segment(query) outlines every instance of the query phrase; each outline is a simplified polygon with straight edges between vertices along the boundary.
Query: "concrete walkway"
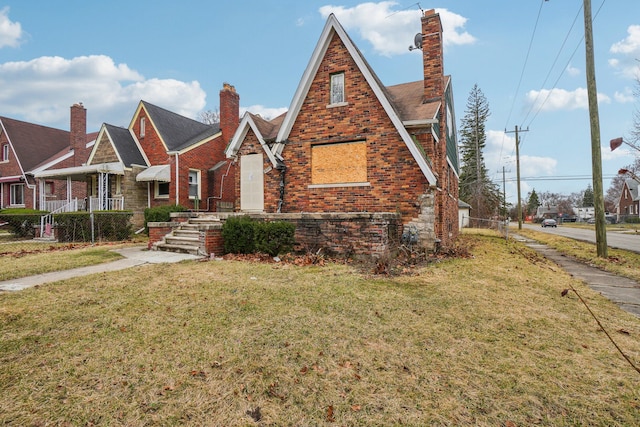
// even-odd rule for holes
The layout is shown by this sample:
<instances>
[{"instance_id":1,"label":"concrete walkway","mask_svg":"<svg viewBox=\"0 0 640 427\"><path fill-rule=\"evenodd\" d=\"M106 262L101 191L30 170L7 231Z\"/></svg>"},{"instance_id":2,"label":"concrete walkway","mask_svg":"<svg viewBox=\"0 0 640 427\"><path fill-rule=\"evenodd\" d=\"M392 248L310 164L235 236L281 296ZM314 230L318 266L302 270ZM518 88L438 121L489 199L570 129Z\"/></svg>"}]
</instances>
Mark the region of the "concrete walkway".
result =
<instances>
[{"instance_id":1,"label":"concrete walkway","mask_svg":"<svg viewBox=\"0 0 640 427\"><path fill-rule=\"evenodd\" d=\"M632 280L609 273L570 258L547 246L515 234L511 234L512 238L525 244L556 263L571 275L585 282L587 285L635 316L640 317L640 284ZM0 282L0 291L16 291L43 284L85 275L120 270L140 265L156 263L173 263L185 260L195 260L203 258L199 256L161 251L148 251L144 245L113 250L123 255L123 259L107 263L91 266L56 272L42 274Z\"/></svg>"},{"instance_id":2,"label":"concrete walkway","mask_svg":"<svg viewBox=\"0 0 640 427\"><path fill-rule=\"evenodd\" d=\"M626 311L640 318L640 284L630 279L606 272L598 268L593 267L566 256L551 248L535 241L516 234L511 234L512 238L523 243L557 264L564 270L576 278L583 281L591 288L612 301Z\"/></svg>"},{"instance_id":3,"label":"concrete walkway","mask_svg":"<svg viewBox=\"0 0 640 427\"><path fill-rule=\"evenodd\" d=\"M75 277L111 271L116 271L132 267L146 264L167 263L173 263L188 260L196 260L203 257L188 254L184 254L161 251L153 251L147 250L146 246L136 246L113 250L125 257L119 260L101 264L73 269L42 274L4 281L0 282L0 291L16 291L43 284L67 279Z\"/></svg>"}]
</instances>

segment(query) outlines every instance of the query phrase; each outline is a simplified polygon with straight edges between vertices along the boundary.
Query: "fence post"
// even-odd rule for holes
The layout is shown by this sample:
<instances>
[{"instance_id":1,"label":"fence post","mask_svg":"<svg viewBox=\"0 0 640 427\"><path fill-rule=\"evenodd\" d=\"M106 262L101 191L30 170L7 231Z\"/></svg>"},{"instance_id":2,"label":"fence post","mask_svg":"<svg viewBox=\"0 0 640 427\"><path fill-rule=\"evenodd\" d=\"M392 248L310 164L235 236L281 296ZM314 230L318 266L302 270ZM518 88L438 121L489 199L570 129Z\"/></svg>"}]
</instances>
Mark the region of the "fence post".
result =
<instances>
[{"instance_id":1,"label":"fence post","mask_svg":"<svg viewBox=\"0 0 640 427\"><path fill-rule=\"evenodd\" d=\"M90 218L91 236L91 241L92 245L95 244L95 228L94 213L92 210L90 213Z\"/></svg>"}]
</instances>

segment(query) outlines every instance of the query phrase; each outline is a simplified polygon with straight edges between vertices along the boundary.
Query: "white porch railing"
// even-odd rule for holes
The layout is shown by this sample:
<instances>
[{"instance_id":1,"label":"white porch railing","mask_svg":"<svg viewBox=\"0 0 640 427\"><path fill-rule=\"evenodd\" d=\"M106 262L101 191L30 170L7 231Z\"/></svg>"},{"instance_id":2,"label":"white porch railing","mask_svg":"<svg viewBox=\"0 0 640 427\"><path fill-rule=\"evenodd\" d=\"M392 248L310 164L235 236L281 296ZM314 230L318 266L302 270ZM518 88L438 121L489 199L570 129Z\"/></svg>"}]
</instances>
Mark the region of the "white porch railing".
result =
<instances>
[{"instance_id":1,"label":"white porch railing","mask_svg":"<svg viewBox=\"0 0 640 427\"><path fill-rule=\"evenodd\" d=\"M40 232L40 237L53 238L53 234L54 214L62 212L74 212L78 210L78 202L77 198L70 202L64 201L64 204L52 210L47 214L41 217ZM51 205L44 205L50 207L55 207L56 203L59 206L61 201L50 201Z\"/></svg>"},{"instance_id":2,"label":"white porch railing","mask_svg":"<svg viewBox=\"0 0 640 427\"><path fill-rule=\"evenodd\" d=\"M91 212L95 211L112 210L124 210L124 197L120 197L110 198L103 199L105 200L101 204L99 198L95 197L91 197L89 200L89 211Z\"/></svg>"}]
</instances>

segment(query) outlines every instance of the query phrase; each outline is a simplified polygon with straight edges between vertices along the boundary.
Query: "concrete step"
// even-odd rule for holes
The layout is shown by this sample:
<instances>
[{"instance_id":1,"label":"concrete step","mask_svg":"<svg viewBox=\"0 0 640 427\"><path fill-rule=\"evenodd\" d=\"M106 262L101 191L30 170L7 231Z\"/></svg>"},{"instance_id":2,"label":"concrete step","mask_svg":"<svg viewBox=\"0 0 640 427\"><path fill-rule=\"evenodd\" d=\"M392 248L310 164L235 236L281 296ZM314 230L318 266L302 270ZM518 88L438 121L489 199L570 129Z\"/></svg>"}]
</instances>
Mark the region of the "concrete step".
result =
<instances>
[{"instance_id":1,"label":"concrete step","mask_svg":"<svg viewBox=\"0 0 640 427\"><path fill-rule=\"evenodd\" d=\"M192 254L193 255L200 255L199 250L199 246L195 245L174 244L168 243L157 243L154 245L154 249L157 250L172 252Z\"/></svg>"}]
</instances>

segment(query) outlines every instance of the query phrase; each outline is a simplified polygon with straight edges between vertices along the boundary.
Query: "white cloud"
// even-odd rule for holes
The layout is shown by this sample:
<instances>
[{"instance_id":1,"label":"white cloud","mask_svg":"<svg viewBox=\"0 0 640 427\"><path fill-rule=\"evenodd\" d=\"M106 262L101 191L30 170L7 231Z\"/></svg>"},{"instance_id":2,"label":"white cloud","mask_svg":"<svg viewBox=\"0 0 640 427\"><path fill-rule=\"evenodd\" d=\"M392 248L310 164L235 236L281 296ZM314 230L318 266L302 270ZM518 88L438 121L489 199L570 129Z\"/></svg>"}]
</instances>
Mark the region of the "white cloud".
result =
<instances>
[{"instance_id":1,"label":"white cloud","mask_svg":"<svg viewBox=\"0 0 640 427\"><path fill-rule=\"evenodd\" d=\"M616 91L614 94L614 98L616 102L621 103L632 103L636 101L635 97L633 93L633 89L629 88L630 87L625 87L623 92Z\"/></svg>"},{"instance_id":2,"label":"white cloud","mask_svg":"<svg viewBox=\"0 0 640 427\"><path fill-rule=\"evenodd\" d=\"M0 8L0 48L7 47L17 47L20 43L24 35L20 22L12 22L9 18L9 7Z\"/></svg>"},{"instance_id":3,"label":"white cloud","mask_svg":"<svg viewBox=\"0 0 640 427\"><path fill-rule=\"evenodd\" d=\"M575 77L579 75L580 74L580 70L570 64L569 64L566 69L567 74L572 77Z\"/></svg>"},{"instance_id":4,"label":"white cloud","mask_svg":"<svg viewBox=\"0 0 640 427\"><path fill-rule=\"evenodd\" d=\"M346 30L355 29L362 38L370 42L377 53L386 56L408 53L408 46L412 44L415 34L421 30L420 18L421 14L417 8L412 8L396 11L392 8L398 4L394 1L383 1L378 3L368 2L359 4L351 8L329 5L321 7L319 11L324 18L328 17L333 12ZM463 29L468 19L446 9L435 9L442 19L444 46L472 44L477 40Z\"/></svg>"},{"instance_id":5,"label":"white cloud","mask_svg":"<svg viewBox=\"0 0 640 427\"><path fill-rule=\"evenodd\" d=\"M247 111L260 116L266 120L270 120L275 118L286 112L289 109L285 107L274 108L266 107L262 105L254 105L247 107L240 107L240 113L241 117Z\"/></svg>"},{"instance_id":6,"label":"white cloud","mask_svg":"<svg viewBox=\"0 0 640 427\"><path fill-rule=\"evenodd\" d=\"M6 115L37 123L64 128L68 127L69 107L74 103L82 101L88 111L88 129L97 129L103 121L117 125L128 125L137 103L142 99L188 117L195 117L206 105L206 95L197 81L186 82L170 79L146 79L141 74L124 64L116 64L109 56L95 55L67 59L59 57L42 57L27 61L0 64L0 110Z\"/></svg>"},{"instance_id":7,"label":"white cloud","mask_svg":"<svg viewBox=\"0 0 640 427\"><path fill-rule=\"evenodd\" d=\"M578 88L572 91L556 88L551 90L544 89L540 91L531 90L525 96L527 104L537 110L544 111L571 110L588 108L588 92L586 88ZM611 99L606 95L602 94L598 94L598 103L610 103Z\"/></svg>"},{"instance_id":8,"label":"white cloud","mask_svg":"<svg viewBox=\"0 0 640 427\"><path fill-rule=\"evenodd\" d=\"M610 49L611 54L618 54L623 56L623 59L613 58L609 60L609 65L619 71L625 78L636 79L640 76L638 64L636 58L640 58L640 25L632 25L627 28L627 38L613 44Z\"/></svg>"}]
</instances>

